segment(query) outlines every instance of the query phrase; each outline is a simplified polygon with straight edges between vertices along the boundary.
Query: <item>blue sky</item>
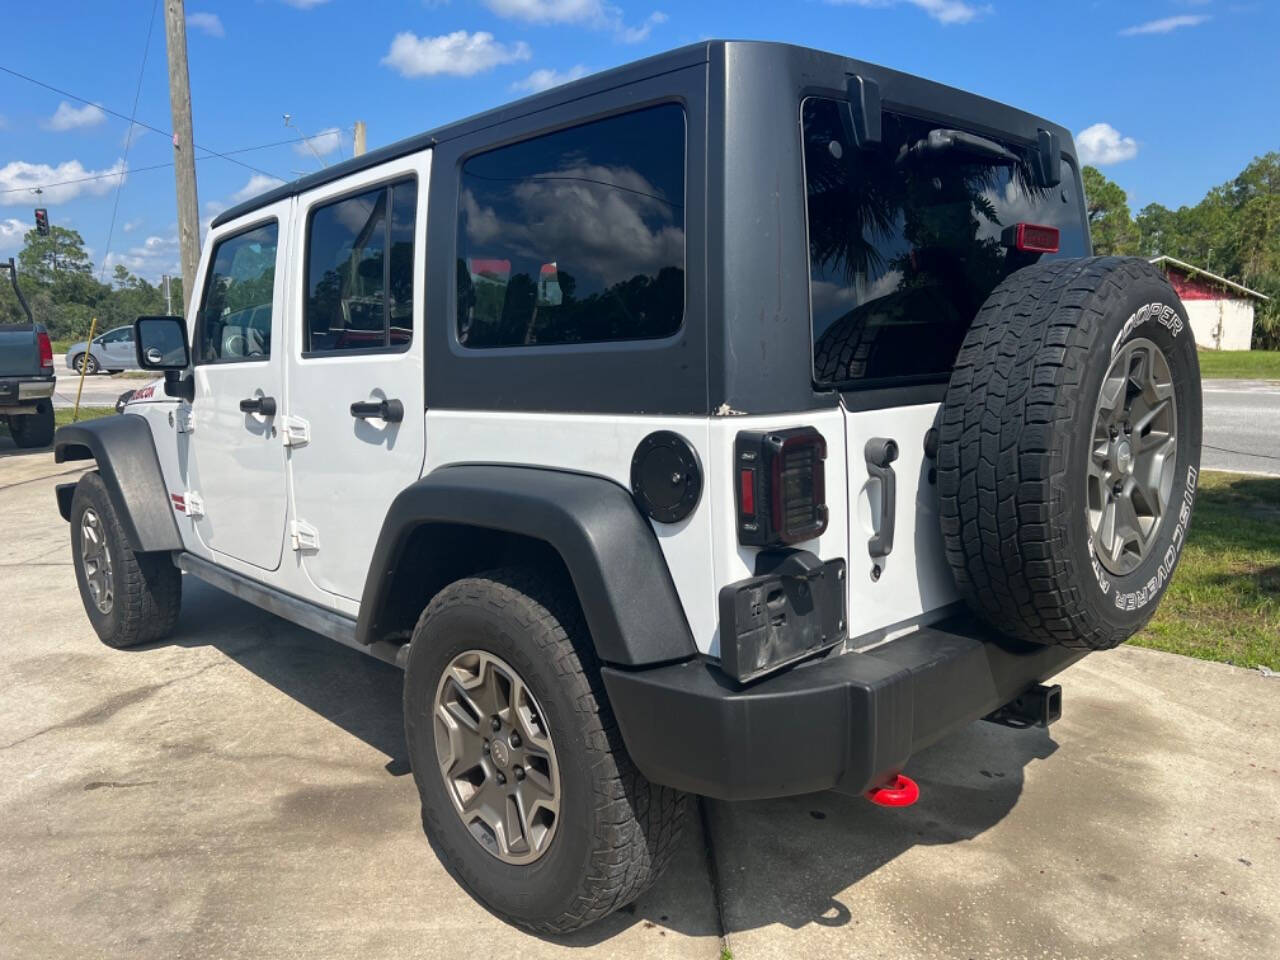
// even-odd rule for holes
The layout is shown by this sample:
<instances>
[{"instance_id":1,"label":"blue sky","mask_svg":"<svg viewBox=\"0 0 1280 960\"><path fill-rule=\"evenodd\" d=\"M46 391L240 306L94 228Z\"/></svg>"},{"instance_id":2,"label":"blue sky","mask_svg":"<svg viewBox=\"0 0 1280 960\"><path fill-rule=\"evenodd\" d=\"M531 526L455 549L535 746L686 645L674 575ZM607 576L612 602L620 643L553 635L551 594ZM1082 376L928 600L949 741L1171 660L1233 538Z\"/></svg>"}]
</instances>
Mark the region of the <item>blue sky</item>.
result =
<instances>
[{"instance_id":1,"label":"blue sky","mask_svg":"<svg viewBox=\"0 0 1280 960\"><path fill-rule=\"evenodd\" d=\"M1079 3L1024 0L802 0L798 2L603 0L187 0L188 38L196 143L223 153L280 141L294 141L234 154L244 166L213 157L197 163L201 209L205 217L264 186L350 155L352 123L367 122L370 148L510 100L545 85L709 37L773 39L829 49L959 86L1054 119L1077 133L1077 147L1129 192L1132 206L1194 203L1211 187L1235 175L1253 156L1280 148L1280 73L1274 41L1280 36L1280 5L1273 1L1167 0ZM118 176L47 188L38 203L27 188L122 170L128 122L0 71L0 257L16 254L36 204L48 207L53 222L80 230L97 263L106 249ZM7 3L0 18L0 64L127 116L132 108L154 0ZM177 268L175 204L171 169L140 170L173 160L168 137L135 127L109 257L150 278ZM161 3L141 79L137 118L166 132L170 127Z\"/></svg>"}]
</instances>

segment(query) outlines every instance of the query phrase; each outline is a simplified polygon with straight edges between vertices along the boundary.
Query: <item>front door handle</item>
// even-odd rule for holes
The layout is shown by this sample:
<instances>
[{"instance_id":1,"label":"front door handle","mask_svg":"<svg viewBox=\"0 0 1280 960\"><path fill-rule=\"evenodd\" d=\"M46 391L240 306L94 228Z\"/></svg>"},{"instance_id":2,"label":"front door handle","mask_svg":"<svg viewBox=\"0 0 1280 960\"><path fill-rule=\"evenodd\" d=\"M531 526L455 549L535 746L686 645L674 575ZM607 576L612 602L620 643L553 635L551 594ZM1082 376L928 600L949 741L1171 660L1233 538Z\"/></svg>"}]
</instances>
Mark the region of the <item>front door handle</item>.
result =
<instances>
[{"instance_id":1,"label":"front door handle","mask_svg":"<svg viewBox=\"0 0 1280 960\"><path fill-rule=\"evenodd\" d=\"M386 399L379 401L361 401L353 402L350 406L350 412L353 417L360 419L377 418L389 423L397 423L403 421L404 409L402 402L397 399Z\"/></svg>"},{"instance_id":2,"label":"front door handle","mask_svg":"<svg viewBox=\"0 0 1280 960\"><path fill-rule=\"evenodd\" d=\"M276 400L268 395L240 400L239 405L240 411L246 413L257 413L267 417L274 416L277 411Z\"/></svg>"},{"instance_id":3,"label":"front door handle","mask_svg":"<svg viewBox=\"0 0 1280 960\"><path fill-rule=\"evenodd\" d=\"M896 517L896 476L891 464L898 458L899 450L895 440L887 438L872 438L865 444L864 455L869 476L879 481L881 502L879 531L868 539L868 551L873 562L872 579L878 579L883 568L884 561L893 549Z\"/></svg>"}]
</instances>

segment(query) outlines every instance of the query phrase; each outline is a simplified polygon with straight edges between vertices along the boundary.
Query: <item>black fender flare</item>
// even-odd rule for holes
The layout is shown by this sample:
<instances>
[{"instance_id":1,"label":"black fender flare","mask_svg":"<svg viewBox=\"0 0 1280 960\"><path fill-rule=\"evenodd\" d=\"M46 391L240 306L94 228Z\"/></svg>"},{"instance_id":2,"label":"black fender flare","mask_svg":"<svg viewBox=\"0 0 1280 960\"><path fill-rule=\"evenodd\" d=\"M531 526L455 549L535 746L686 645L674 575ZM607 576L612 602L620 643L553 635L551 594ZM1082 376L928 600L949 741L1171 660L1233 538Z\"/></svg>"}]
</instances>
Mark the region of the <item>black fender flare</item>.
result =
<instances>
[{"instance_id":1,"label":"black fender flare","mask_svg":"<svg viewBox=\"0 0 1280 960\"><path fill-rule=\"evenodd\" d=\"M561 556L572 580L601 661L631 667L688 659L696 654L696 646L657 537L624 487L600 477L555 470L503 465L453 465L439 468L403 490L394 500L381 527L362 598L355 638L366 645L385 632L378 619L387 606L396 565L412 533L423 524L438 523L472 526L529 537L549 544Z\"/></svg>"},{"instance_id":2,"label":"black fender flare","mask_svg":"<svg viewBox=\"0 0 1280 960\"><path fill-rule=\"evenodd\" d=\"M99 473L132 548L138 552L182 550L183 545L173 513L173 506L164 481L149 423L145 418L127 413L62 426L55 432L54 457L56 463L91 459L96 461ZM60 511L65 519L70 519L70 497L61 491L57 494Z\"/></svg>"}]
</instances>

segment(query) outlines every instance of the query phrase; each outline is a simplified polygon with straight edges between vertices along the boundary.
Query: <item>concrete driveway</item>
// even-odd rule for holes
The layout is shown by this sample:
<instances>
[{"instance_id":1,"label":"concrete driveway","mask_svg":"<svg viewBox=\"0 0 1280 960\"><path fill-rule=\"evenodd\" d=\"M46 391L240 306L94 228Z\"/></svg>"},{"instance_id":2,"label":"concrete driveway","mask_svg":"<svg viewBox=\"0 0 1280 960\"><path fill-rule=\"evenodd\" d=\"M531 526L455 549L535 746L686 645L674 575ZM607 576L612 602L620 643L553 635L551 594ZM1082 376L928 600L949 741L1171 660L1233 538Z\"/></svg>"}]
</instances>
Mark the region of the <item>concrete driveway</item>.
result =
<instances>
[{"instance_id":1,"label":"concrete driveway","mask_svg":"<svg viewBox=\"0 0 1280 960\"><path fill-rule=\"evenodd\" d=\"M76 591L65 525L56 514L51 490L69 465L53 465L49 453L18 455L0 439L0 891L0 955L19 957L693 957L714 960L726 945L735 957L1192 957L1273 958L1280 955L1280 678L1131 648L1091 657L1064 673L1065 716L1048 734L976 724L918 756L908 769L923 787L917 806L894 812L833 793L745 804L706 803L689 825L685 849L664 879L632 908L567 939L532 938L495 920L454 883L421 831L401 729L398 672L189 580L177 634L164 645L122 653L102 647L87 624Z\"/></svg>"}]
</instances>

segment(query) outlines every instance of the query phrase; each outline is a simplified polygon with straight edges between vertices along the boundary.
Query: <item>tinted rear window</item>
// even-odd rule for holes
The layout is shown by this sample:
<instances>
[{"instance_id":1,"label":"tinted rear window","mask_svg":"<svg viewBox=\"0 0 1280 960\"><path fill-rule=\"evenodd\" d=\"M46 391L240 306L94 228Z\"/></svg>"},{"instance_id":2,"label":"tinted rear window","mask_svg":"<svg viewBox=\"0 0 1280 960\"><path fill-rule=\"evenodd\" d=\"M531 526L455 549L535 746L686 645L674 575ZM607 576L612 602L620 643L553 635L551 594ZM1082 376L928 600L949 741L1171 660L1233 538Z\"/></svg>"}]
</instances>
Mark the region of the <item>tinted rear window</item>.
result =
<instances>
[{"instance_id":1,"label":"tinted rear window","mask_svg":"<svg viewBox=\"0 0 1280 960\"><path fill-rule=\"evenodd\" d=\"M684 208L685 128L683 107L665 104L554 132L472 157L463 164L458 223L458 339L465 347L482 348L653 339L675 334L683 320L685 227Z\"/></svg>"},{"instance_id":2,"label":"tinted rear window","mask_svg":"<svg viewBox=\"0 0 1280 960\"><path fill-rule=\"evenodd\" d=\"M893 385L942 379L949 374L965 334L982 303L1004 277L1039 257L1007 249L1000 240L1004 228L1022 221L1059 228L1061 250L1055 256L1083 256L1087 249L1075 171L1064 161L1061 185L1049 188L1034 186L1026 149L1012 143L1000 144L1018 156L1015 164L950 150L900 162L900 153L925 138L938 124L886 112L880 147L862 152L850 143L837 101L810 97L802 108L810 258L810 289L815 382L848 387Z\"/></svg>"}]
</instances>

